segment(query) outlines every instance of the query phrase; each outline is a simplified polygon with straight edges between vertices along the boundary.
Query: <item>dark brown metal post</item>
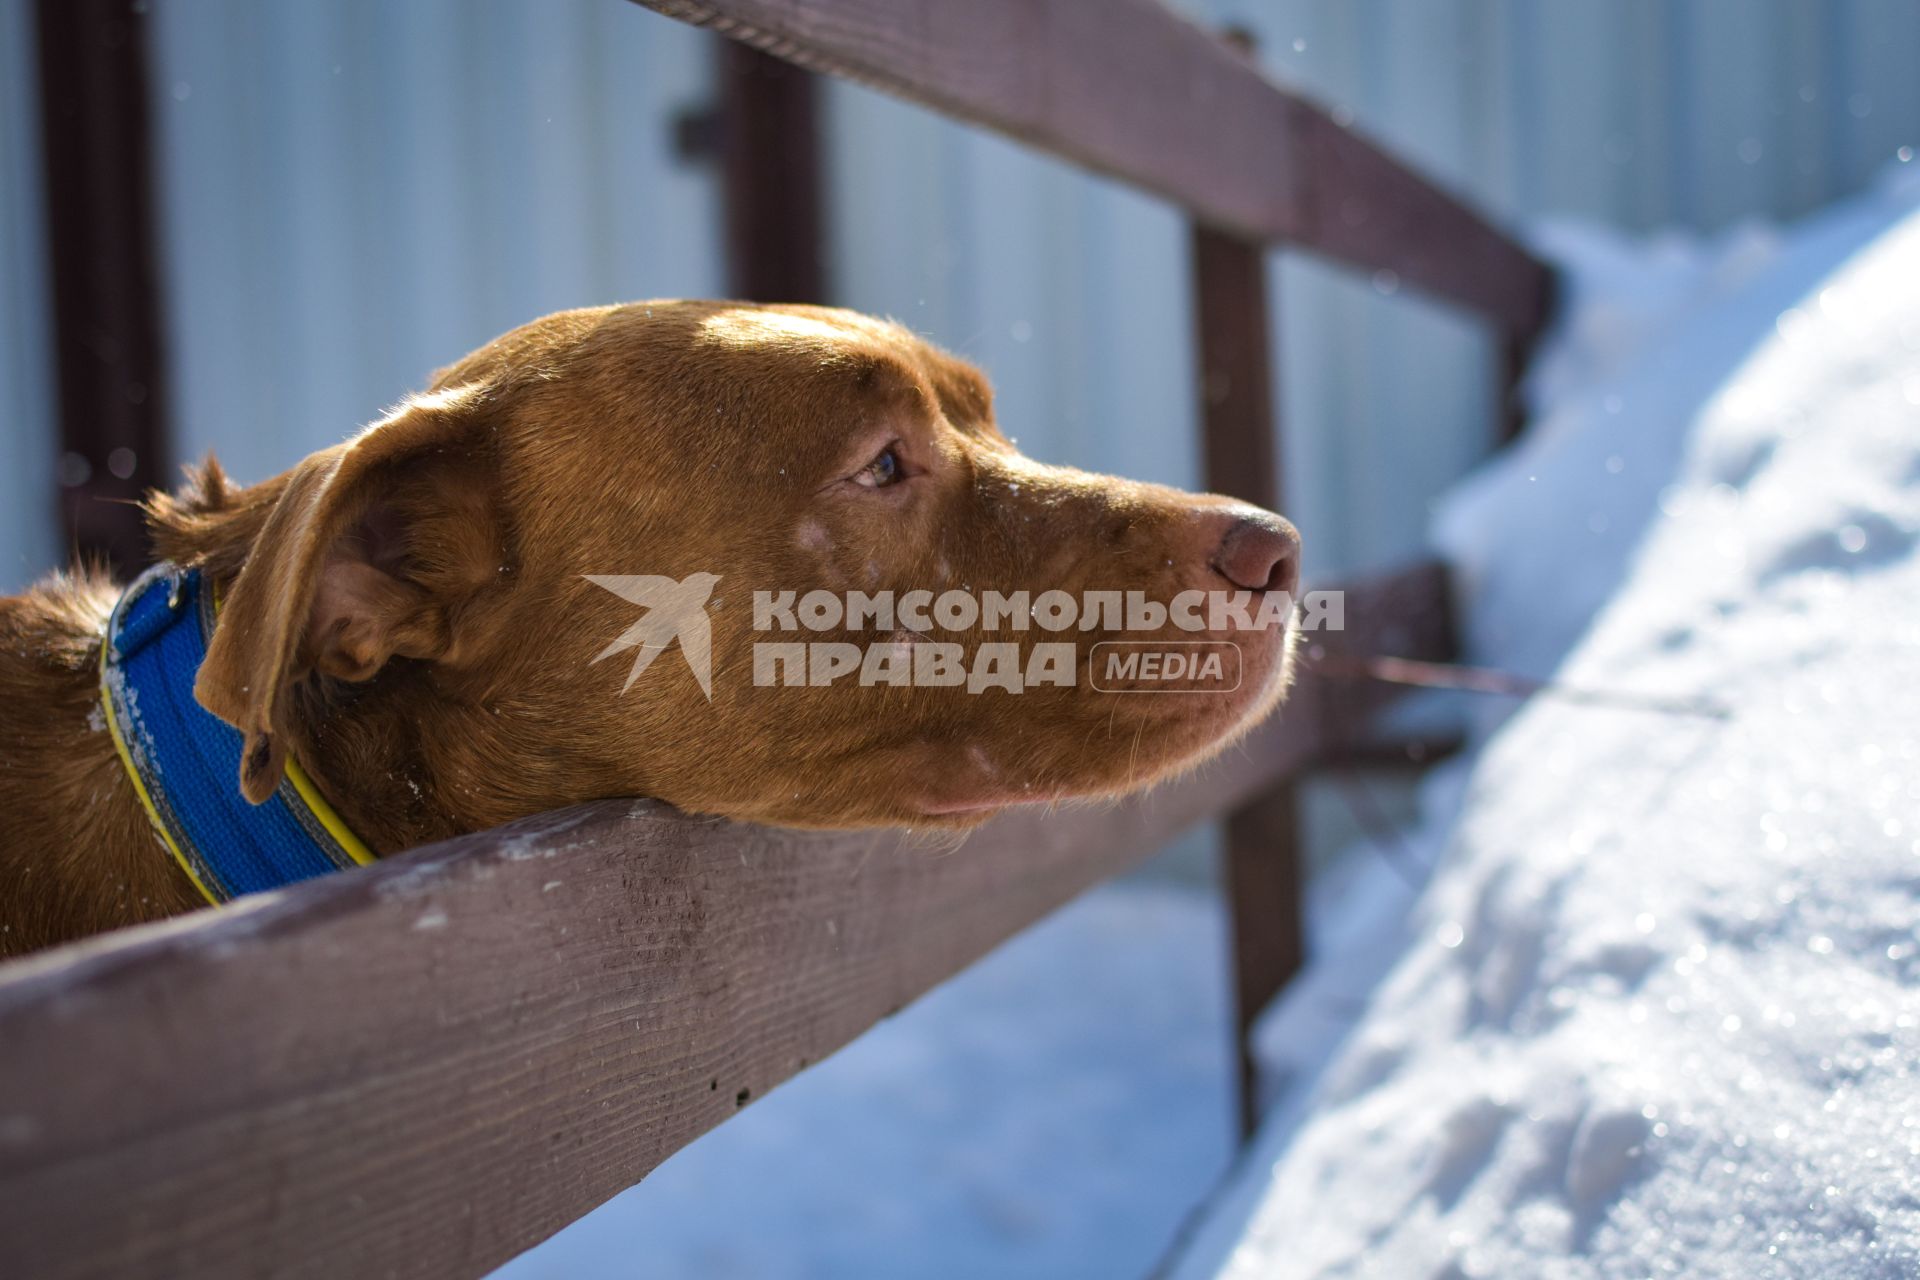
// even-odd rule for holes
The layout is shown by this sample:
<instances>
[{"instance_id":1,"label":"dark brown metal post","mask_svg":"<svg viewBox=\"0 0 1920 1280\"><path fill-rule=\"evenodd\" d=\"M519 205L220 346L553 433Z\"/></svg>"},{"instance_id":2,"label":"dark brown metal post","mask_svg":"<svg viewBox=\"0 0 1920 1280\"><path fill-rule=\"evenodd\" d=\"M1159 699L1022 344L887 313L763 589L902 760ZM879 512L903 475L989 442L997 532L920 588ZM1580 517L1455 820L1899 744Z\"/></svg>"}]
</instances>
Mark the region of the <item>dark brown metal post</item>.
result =
<instances>
[{"instance_id":1,"label":"dark brown metal post","mask_svg":"<svg viewBox=\"0 0 1920 1280\"><path fill-rule=\"evenodd\" d=\"M1206 484L1211 489L1274 509L1280 502L1279 450L1271 359L1272 330L1263 246L1198 224L1192 231L1192 257ZM1222 872L1233 960L1235 1022L1234 1031L1240 1121L1243 1134L1251 1134L1258 1120L1257 1072L1249 1041L1253 1021L1304 962L1296 786L1288 779L1227 817ZM1238 31L1228 41L1250 55L1253 42Z\"/></svg>"},{"instance_id":2,"label":"dark brown metal post","mask_svg":"<svg viewBox=\"0 0 1920 1280\"><path fill-rule=\"evenodd\" d=\"M134 500L166 474L165 388L151 178L145 18L130 0L40 0L37 6L40 88L56 370L60 418L59 494L62 532L81 553L104 555L123 573L142 567L148 556L143 522Z\"/></svg>"},{"instance_id":3,"label":"dark brown metal post","mask_svg":"<svg viewBox=\"0 0 1920 1280\"><path fill-rule=\"evenodd\" d=\"M816 80L812 73L746 45L722 37L718 45L720 98L718 127L724 186L728 288L734 297L764 302L825 302L827 286Z\"/></svg>"}]
</instances>

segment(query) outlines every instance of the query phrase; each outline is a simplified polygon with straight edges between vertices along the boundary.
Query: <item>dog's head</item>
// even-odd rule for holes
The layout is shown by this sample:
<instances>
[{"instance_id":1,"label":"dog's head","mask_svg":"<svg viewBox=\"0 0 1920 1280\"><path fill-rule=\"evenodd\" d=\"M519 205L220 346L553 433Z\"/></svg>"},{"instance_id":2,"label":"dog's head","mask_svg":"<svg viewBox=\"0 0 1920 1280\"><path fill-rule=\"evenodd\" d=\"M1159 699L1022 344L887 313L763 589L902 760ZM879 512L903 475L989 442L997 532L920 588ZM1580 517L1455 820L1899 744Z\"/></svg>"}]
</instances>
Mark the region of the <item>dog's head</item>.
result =
<instances>
[{"instance_id":1,"label":"dog's head","mask_svg":"<svg viewBox=\"0 0 1920 1280\"><path fill-rule=\"evenodd\" d=\"M242 790L258 801L277 783L290 741L331 764L310 720L400 697L449 777L434 782L481 823L609 793L652 795L694 812L800 826L966 825L1007 804L1115 794L1155 782L1229 743L1280 701L1289 675L1287 607L1298 580L1298 539L1284 519L1241 503L1034 463L1000 433L982 375L895 325L828 308L672 301L563 313L514 331L467 358L359 437L248 493L244 545L206 561L228 583L222 615L196 690L203 704L247 735ZM161 501L162 530L190 526L193 512Z\"/></svg>"}]
</instances>

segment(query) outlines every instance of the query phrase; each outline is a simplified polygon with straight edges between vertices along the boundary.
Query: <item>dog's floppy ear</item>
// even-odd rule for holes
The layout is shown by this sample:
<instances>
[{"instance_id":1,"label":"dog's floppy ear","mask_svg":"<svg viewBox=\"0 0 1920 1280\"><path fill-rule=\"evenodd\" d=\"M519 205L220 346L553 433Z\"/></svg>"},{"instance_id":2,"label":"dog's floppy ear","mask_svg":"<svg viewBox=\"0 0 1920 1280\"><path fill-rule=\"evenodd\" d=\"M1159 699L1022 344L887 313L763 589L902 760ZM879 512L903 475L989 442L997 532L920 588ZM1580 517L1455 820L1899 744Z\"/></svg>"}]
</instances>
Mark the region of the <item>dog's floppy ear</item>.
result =
<instances>
[{"instance_id":1,"label":"dog's floppy ear","mask_svg":"<svg viewBox=\"0 0 1920 1280\"><path fill-rule=\"evenodd\" d=\"M446 660L454 656L459 608L497 575L504 560L487 457L486 395L476 386L418 395L347 443L314 455L290 472L226 597L195 685L196 700L245 735L239 786L250 802L261 803L271 795L283 775L291 689L315 670L348 681L368 680L392 657Z\"/></svg>"}]
</instances>

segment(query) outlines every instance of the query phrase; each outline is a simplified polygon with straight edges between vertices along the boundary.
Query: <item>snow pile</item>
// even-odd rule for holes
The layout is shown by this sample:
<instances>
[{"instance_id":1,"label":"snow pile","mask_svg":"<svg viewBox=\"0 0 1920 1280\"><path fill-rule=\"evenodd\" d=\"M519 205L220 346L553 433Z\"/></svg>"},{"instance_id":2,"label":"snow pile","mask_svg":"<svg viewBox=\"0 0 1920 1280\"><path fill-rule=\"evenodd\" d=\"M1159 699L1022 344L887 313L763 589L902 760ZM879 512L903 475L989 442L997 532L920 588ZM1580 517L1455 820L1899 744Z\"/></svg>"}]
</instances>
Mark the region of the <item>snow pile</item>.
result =
<instances>
[{"instance_id":1,"label":"snow pile","mask_svg":"<svg viewBox=\"0 0 1920 1280\"><path fill-rule=\"evenodd\" d=\"M1409 915L1391 902L1343 929L1266 1029L1288 1070L1313 1075L1342 1001L1371 1001L1305 1107L1297 1089L1180 1274L1256 1277L1887 1277L1920 1275L1920 376L1920 193L1899 180L1782 238L1746 232L1715 248L1632 256L1592 235L1557 234L1549 247L1574 270L1576 314L1538 375L1543 408L1534 437L1455 495L1439 531L1466 578L1469 640L1478 660L1597 689L1717 699L1723 719L1533 700L1498 731L1470 771L1436 780L1419 846L1445 852L1441 871Z\"/></svg>"}]
</instances>

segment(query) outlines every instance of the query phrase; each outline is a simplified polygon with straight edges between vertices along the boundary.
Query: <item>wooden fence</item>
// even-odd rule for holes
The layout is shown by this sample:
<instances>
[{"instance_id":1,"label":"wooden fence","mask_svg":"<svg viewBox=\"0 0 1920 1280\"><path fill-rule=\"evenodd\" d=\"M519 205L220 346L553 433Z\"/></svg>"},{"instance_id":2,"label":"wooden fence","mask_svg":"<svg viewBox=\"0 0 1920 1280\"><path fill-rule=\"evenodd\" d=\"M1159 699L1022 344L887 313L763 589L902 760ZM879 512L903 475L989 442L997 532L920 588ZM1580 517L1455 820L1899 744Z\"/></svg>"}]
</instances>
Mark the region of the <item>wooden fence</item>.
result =
<instances>
[{"instance_id":1,"label":"wooden fence","mask_svg":"<svg viewBox=\"0 0 1920 1280\"><path fill-rule=\"evenodd\" d=\"M1376 685L1341 688L1308 675L1280 717L1198 775L1120 804L999 818L952 852L895 834L811 835L688 818L647 802L606 801L417 851L224 909L92 941L7 966L0 974L0 1267L8 1276L474 1276L516 1255L638 1180L674 1151L1101 879L1134 865L1191 823L1227 814L1242 1022L1283 982L1300 955L1291 781L1329 757L1388 750L1364 732L1386 693ZM1486 315L1517 360L1549 307L1549 272L1472 212L1259 74L1244 56L1148 0L646 0L651 8L715 28L803 66L861 79L1169 197L1192 212L1208 474L1214 486L1271 504L1279 476L1261 255L1267 244L1293 244L1400 279ZM1346 631L1323 638L1350 653L1444 658L1452 651L1445 574L1430 564L1349 588Z\"/></svg>"}]
</instances>

